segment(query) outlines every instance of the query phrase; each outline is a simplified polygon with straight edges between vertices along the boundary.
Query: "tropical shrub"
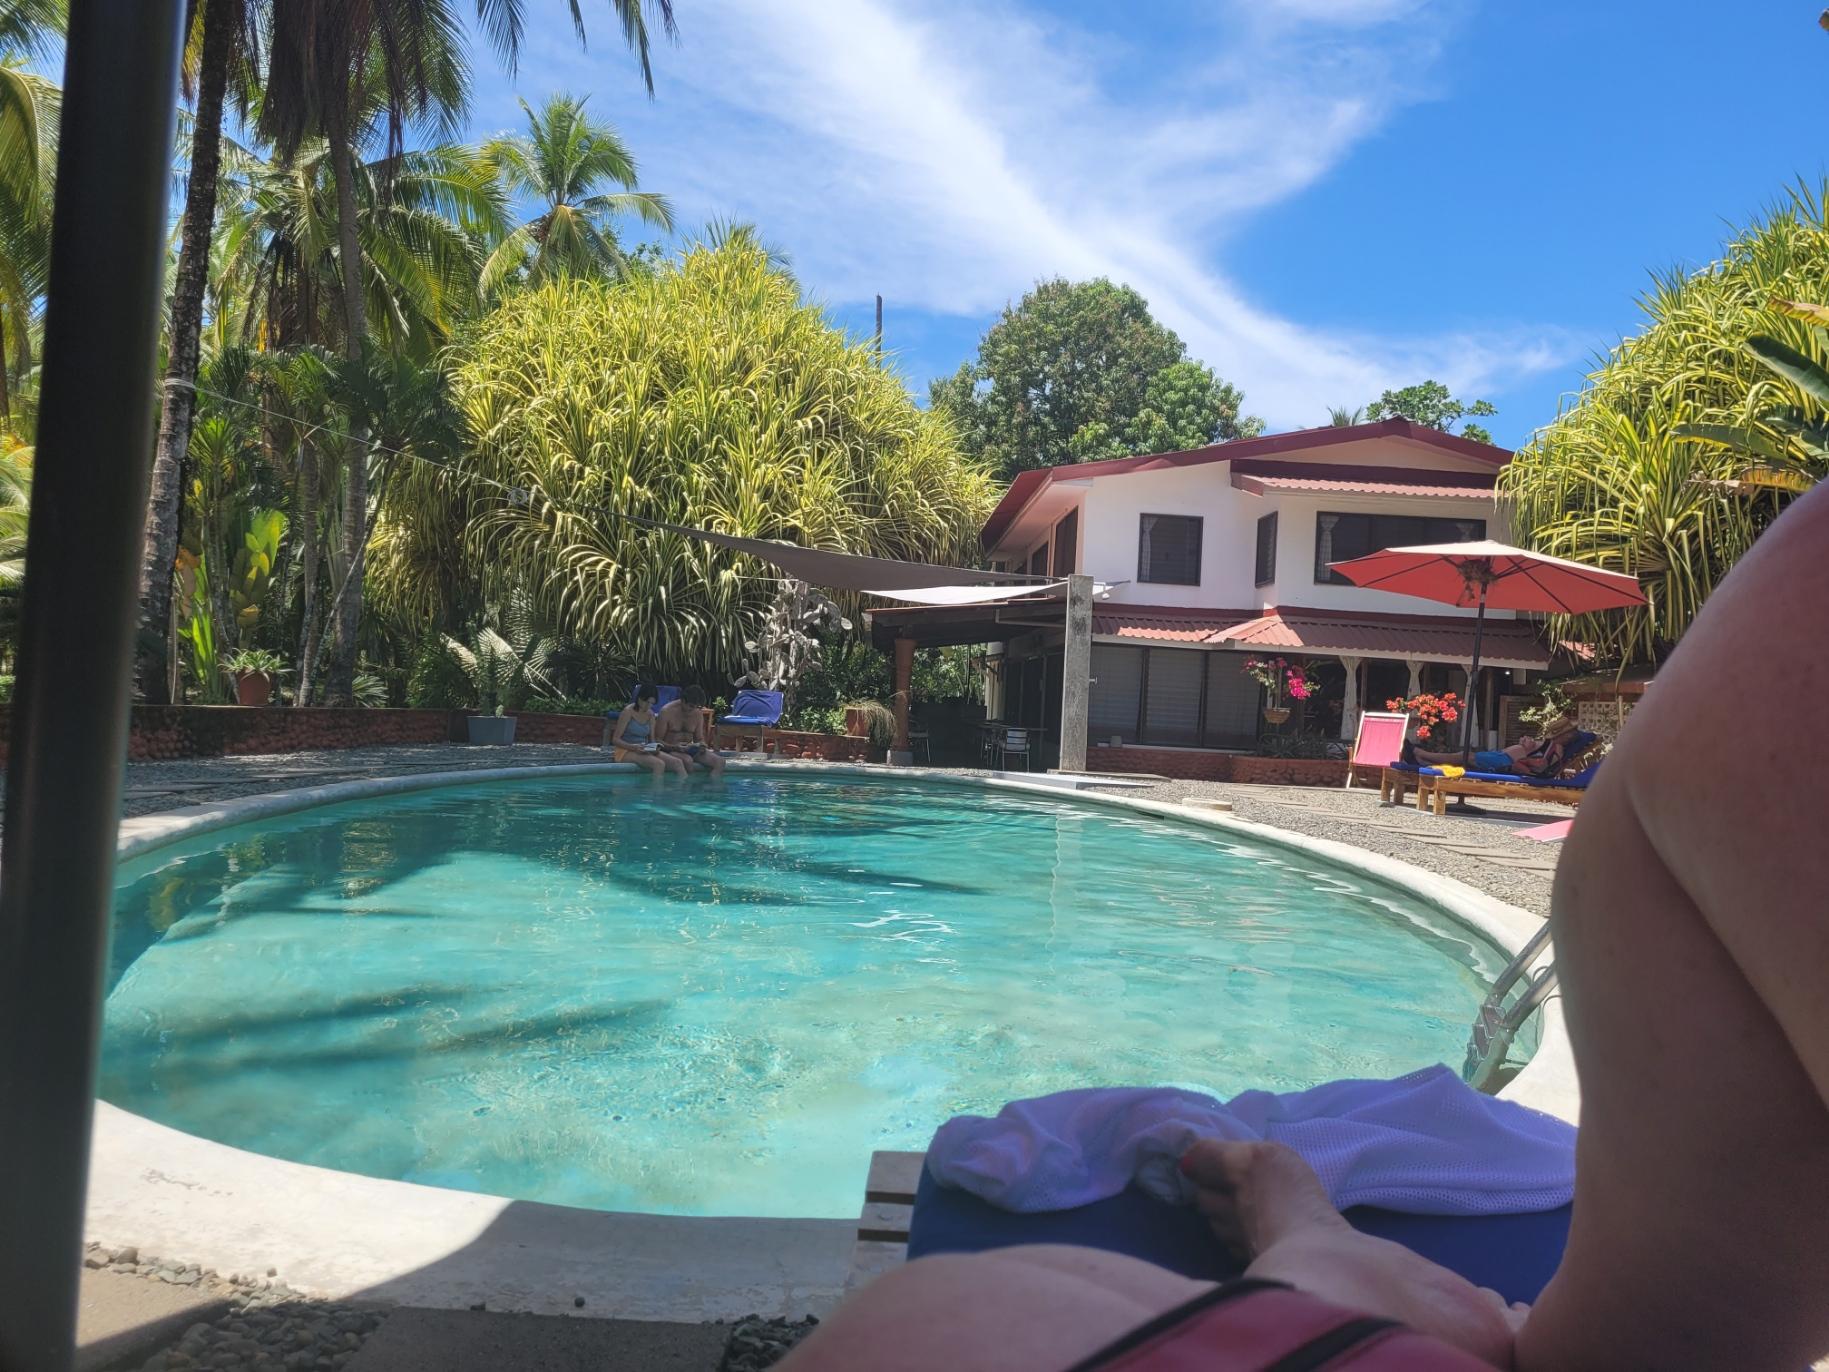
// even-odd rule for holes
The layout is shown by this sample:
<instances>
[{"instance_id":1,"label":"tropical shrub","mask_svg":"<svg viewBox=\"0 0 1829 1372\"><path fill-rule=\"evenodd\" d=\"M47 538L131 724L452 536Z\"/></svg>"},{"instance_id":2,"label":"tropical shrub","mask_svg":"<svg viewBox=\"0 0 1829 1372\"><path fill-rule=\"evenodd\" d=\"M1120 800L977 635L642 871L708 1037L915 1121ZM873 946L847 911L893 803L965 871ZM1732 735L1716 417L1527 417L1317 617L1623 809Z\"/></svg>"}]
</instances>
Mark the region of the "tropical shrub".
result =
<instances>
[{"instance_id":1,"label":"tropical shrub","mask_svg":"<svg viewBox=\"0 0 1829 1372\"><path fill-rule=\"evenodd\" d=\"M1640 301L1647 326L1603 357L1578 396L1516 456L1499 478L1518 541L1541 551L1637 576L1650 599L1645 607L1555 621L1551 635L1591 644L1609 664L1656 663L1675 644L1721 579L1795 494L1783 483L1746 480L1751 454L1792 441L1784 420L1829 413L1794 380L1766 365L1748 344L1762 336L1819 365L1829 361L1824 334L1785 306L1790 302L1829 302L1829 219L1825 219L1825 188L1797 187L1782 204L1728 242L1721 259L1692 274L1663 273ZM1801 447L1791 450L1817 475L1825 471L1823 455ZM1720 439L1738 435L1748 438L1741 448Z\"/></svg>"},{"instance_id":2,"label":"tropical shrub","mask_svg":"<svg viewBox=\"0 0 1829 1372\"><path fill-rule=\"evenodd\" d=\"M470 678L441 637L431 637L420 644L408 676L407 701L412 708L437 709L465 708L472 703Z\"/></svg>"},{"instance_id":3,"label":"tropical shrub","mask_svg":"<svg viewBox=\"0 0 1829 1372\"><path fill-rule=\"evenodd\" d=\"M423 505L459 501L465 559L488 593L525 587L554 633L595 646L661 680L730 679L759 628L779 582L772 568L623 515L887 557L954 562L976 556L976 535L996 496L987 474L964 457L947 422L918 408L871 348L846 339L747 235L737 235L715 250L698 247L653 274L614 284L572 280L514 295L480 324L459 352L453 391L474 439L447 482L407 487L419 508L389 507L382 518L436 534L451 523ZM382 539L371 549L377 564L412 551Z\"/></svg>"}]
</instances>

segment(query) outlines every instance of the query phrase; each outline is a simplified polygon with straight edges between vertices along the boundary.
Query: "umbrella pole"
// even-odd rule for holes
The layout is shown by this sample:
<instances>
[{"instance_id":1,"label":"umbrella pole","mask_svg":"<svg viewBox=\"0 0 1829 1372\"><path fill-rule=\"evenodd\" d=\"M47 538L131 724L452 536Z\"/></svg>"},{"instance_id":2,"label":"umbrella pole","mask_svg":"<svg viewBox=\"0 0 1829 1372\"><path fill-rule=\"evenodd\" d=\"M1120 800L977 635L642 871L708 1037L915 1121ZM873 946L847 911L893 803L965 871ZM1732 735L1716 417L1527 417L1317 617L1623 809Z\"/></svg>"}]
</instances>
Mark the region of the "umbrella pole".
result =
<instances>
[{"instance_id":1,"label":"umbrella pole","mask_svg":"<svg viewBox=\"0 0 1829 1372\"><path fill-rule=\"evenodd\" d=\"M1463 718L1463 752L1462 767L1471 770L1473 728L1477 713L1478 687L1484 620L1489 580L1482 576L1477 604L1475 637L1468 679L1467 696ZM1457 796L1453 808L1464 813L1478 813L1475 807L1469 806L1464 796Z\"/></svg>"}]
</instances>

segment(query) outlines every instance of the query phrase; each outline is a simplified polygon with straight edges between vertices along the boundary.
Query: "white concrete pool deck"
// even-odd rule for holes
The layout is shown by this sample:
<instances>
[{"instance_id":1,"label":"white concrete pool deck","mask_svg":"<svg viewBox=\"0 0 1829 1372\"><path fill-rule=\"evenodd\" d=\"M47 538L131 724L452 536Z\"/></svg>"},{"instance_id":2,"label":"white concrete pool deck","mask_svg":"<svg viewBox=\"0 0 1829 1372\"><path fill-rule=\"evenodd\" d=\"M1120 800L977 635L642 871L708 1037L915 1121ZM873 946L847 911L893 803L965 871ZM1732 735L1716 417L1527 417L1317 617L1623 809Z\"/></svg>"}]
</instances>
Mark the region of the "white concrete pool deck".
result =
<instances>
[{"instance_id":1,"label":"white concrete pool deck","mask_svg":"<svg viewBox=\"0 0 1829 1372\"><path fill-rule=\"evenodd\" d=\"M696 1321L764 1314L823 1313L837 1303L848 1271L855 1221L657 1216L572 1209L360 1176L257 1155L171 1129L98 1102L91 1161L86 1239L108 1247L131 1247L229 1274L277 1273L277 1279L310 1296L454 1309L474 1308L648 1320ZM1099 791L1082 791L1079 800L1167 817L1310 852L1405 888L1512 952L1541 927L1543 920L1453 879L1366 850L1194 808ZM577 763L364 779L211 803L123 820L118 852L127 858L200 833L348 799L499 779L634 770L628 764ZM1558 1000L1546 1005L1540 1047L1502 1096L1573 1121L1580 1100ZM733 760L731 766L818 775L908 779L1060 796L1060 780L811 762Z\"/></svg>"}]
</instances>

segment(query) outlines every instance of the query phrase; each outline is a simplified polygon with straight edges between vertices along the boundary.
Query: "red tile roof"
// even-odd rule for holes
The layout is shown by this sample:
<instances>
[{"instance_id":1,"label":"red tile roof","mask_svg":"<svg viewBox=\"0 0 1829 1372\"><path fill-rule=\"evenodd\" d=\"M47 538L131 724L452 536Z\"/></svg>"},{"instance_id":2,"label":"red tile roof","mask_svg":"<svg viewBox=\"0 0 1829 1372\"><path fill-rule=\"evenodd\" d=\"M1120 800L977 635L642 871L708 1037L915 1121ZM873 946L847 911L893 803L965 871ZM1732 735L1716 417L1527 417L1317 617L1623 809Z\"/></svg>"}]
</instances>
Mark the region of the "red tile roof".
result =
<instances>
[{"instance_id":1,"label":"red tile roof","mask_svg":"<svg viewBox=\"0 0 1829 1372\"><path fill-rule=\"evenodd\" d=\"M980 534L983 547L992 548L1019 513L1041 490L1054 481L1273 456L1381 437L1404 438L1489 464L1495 471L1511 460L1511 451L1432 429L1399 418L1350 426L1327 426L1223 443L1180 452L1146 455L1038 469L1018 473Z\"/></svg>"},{"instance_id":2,"label":"red tile roof","mask_svg":"<svg viewBox=\"0 0 1829 1372\"><path fill-rule=\"evenodd\" d=\"M1095 603L1092 623L1094 636L1197 643L1209 641L1215 633L1253 616L1252 610L1205 609L1193 607L1148 607Z\"/></svg>"},{"instance_id":3,"label":"red tile roof","mask_svg":"<svg viewBox=\"0 0 1829 1372\"><path fill-rule=\"evenodd\" d=\"M1469 660L1473 649L1474 623L1471 617L1417 616L1340 612L1290 607L1269 609L1259 616L1218 630L1204 641L1233 643L1242 647L1388 656L1410 656L1440 660ZM1550 648L1540 641L1536 624L1526 620L1487 620L1481 645L1482 661L1498 666L1546 667L1550 660Z\"/></svg>"}]
</instances>

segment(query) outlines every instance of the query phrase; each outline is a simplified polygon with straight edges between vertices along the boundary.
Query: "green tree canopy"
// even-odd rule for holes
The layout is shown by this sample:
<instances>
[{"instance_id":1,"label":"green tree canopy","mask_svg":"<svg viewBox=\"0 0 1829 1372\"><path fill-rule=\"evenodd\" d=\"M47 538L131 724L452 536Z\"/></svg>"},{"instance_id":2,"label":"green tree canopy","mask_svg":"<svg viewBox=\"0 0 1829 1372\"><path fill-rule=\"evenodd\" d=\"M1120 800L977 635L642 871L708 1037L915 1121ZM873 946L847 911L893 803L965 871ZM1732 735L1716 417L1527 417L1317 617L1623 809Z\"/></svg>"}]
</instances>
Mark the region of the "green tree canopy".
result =
<instances>
[{"instance_id":1,"label":"green tree canopy","mask_svg":"<svg viewBox=\"0 0 1829 1372\"><path fill-rule=\"evenodd\" d=\"M933 408L953 418L969 450L982 456L1003 477L1031 468L1145 452L1169 451L1261 432L1261 421L1239 416L1243 395L1201 365L1188 361L1183 340L1152 317L1146 301L1134 290L1102 278L1075 284L1059 278L1041 283L1001 317L982 339L977 360L929 387Z\"/></svg>"},{"instance_id":2,"label":"green tree canopy","mask_svg":"<svg viewBox=\"0 0 1829 1372\"><path fill-rule=\"evenodd\" d=\"M1820 475L1829 472L1829 459L1798 438L1829 414L1825 399L1809 393L1807 372L1794 379L1766 365L1750 342L1776 339L1800 359L1829 364L1829 338L1790 302L1829 302L1829 225L1821 186L1796 189L1785 203L1730 240L1721 259L1692 274L1661 274L1641 301L1647 327L1606 354L1574 400L1517 455L1500 478L1518 540L1548 553L1638 575L1652 602L1643 610L1610 613L1559 626L1556 631L1595 645L1612 661L1655 662L1680 638L1714 588L1794 493L1783 484L1748 480L1749 459L1789 452L1798 471Z\"/></svg>"},{"instance_id":3,"label":"green tree canopy","mask_svg":"<svg viewBox=\"0 0 1829 1372\"><path fill-rule=\"evenodd\" d=\"M1397 390L1388 389L1365 408L1365 417L1371 421L1400 417L1429 428L1452 434L1465 416L1486 417L1498 412L1490 402L1483 400L1463 402L1452 396L1447 386L1432 379ZM1489 444L1494 441L1491 432L1479 424L1467 423L1460 429L1463 437ZM1330 414L1336 424L1339 420Z\"/></svg>"},{"instance_id":4,"label":"green tree canopy","mask_svg":"<svg viewBox=\"0 0 1829 1372\"><path fill-rule=\"evenodd\" d=\"M869 346L849 343L746 236L615 284L571 278L512 296L479 323L458 354L453 393L474 440L454 472L431 470L393 487L372 552L370 590L378 605L413 604L441 574L454 529L480 599L497 600L523 588L552 629L639 668L679 680L734 672L776 589L774 571L725 551L617 517L620 513L820 547L902 558L953 561L970 556L995 496L988 475L963 455L948 423L919 409Z\"/></svg>"}]
</instances>

